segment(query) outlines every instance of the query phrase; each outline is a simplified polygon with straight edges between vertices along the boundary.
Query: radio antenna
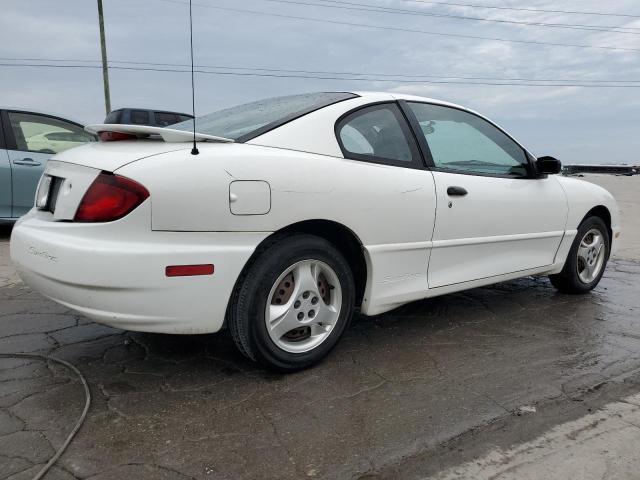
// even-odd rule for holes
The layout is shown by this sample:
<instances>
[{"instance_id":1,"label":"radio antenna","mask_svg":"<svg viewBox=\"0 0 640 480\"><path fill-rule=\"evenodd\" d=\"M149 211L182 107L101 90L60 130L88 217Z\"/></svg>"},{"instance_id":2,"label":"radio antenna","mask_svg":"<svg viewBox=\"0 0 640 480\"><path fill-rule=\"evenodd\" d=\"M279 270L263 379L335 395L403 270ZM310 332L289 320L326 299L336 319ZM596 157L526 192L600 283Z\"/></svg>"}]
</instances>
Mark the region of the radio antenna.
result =
<instances>
[{"instance_id":1,"label":"radio antenna","mask_svg":"<svg viewBox=\"0 0 640 480\"><path fill-rule=\"evenodd\" d=\"M196 129L195 106L195 95L194 72L194 65L193 42L193 32L192 9L192 0L189 0L189 16L190 38L190 47L191 69L192 104L193 126L193 147L191 151L191 155L198 155L199 153L196 144Z\"/></svg>"}]
</instances>

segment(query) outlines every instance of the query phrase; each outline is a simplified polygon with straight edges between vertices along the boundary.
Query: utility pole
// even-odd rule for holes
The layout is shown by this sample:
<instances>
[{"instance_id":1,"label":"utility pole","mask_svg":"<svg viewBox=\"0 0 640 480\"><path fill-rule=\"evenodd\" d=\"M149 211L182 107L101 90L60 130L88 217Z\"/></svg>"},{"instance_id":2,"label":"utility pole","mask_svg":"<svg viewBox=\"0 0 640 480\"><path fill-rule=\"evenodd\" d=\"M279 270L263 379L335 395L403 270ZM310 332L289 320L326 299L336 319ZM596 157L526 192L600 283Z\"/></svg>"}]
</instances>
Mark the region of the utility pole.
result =
<instances>
[{"instance_id":1,"label":"utility pole","mask_svg":"<svg viewBox=\"0 0 640 480\"><path fill-rule=\"evenodd\" d=\"M100 33L103 79L105 103L106 114L109 114L111 110L110 94L108 72L108 68L106 46L105 35L102 0L97 0L98 6L99 27Z\"/></svg>"}]
</instances>

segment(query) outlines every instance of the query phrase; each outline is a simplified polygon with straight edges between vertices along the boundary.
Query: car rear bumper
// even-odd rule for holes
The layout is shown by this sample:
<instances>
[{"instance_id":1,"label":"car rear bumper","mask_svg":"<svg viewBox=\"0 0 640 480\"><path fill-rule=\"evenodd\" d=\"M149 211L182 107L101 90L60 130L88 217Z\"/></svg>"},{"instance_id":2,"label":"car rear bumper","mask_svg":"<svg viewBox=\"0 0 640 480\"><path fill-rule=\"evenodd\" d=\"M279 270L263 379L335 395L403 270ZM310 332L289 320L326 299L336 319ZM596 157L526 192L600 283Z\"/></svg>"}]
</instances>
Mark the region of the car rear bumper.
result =
<instances>
[{"instance_id":1,"label":"car rear bumper","mask_svg":"<svg viewBox=\"0 0 640 480\"><path fill-rule=\"evenodd\" d=\"M44 295L99 322L122 329L152 332L187 334L216 332L223 326L227 304L239 274L256 247L269 233L199 232L163 232L137 228L150 217L150 203L146 202L128 216L118 221L102 224L83 224L47 221L32 211L20 220L13 229L10 247L11 257L20 276L27 284ZM167 277L164 270L168 265L214 264L215 268L213 275L182 277Z\"/></svg>"}]
</instances>

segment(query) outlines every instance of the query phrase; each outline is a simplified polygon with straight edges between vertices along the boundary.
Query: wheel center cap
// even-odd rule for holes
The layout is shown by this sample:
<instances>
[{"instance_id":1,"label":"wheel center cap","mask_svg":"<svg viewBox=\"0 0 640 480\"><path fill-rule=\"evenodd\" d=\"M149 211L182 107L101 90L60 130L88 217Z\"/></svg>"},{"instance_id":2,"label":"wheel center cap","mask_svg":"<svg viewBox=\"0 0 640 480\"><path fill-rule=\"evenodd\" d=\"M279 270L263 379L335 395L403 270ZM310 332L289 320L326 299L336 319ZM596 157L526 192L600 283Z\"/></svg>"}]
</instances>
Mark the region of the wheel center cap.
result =
<instances>
[{"instance_id":1,"label":"wheel center cap","mask_svg":"<svg viewBox=\"0 0 640 480\"><path fill-rule=\"evenodd\" d=\"M318 314L320 306L319 297L317 292L306 291L299 295L294 303L294 309L298 312L296 318L302 323L307 323L313 320Z\"/></svg>"}]
</instances>

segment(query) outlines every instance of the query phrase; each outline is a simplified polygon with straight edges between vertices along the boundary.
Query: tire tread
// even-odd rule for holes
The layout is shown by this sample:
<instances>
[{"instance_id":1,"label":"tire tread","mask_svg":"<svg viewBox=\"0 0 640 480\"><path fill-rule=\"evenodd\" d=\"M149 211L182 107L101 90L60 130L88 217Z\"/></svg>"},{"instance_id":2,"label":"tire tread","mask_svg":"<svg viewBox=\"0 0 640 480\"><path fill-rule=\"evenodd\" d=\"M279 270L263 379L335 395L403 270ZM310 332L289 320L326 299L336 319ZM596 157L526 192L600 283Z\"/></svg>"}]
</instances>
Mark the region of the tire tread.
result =
<instances>
[{"instance_id":1,"label":"tire tread","mask_svg":"<svg viewBox=\"0 0 640 480\"><path fill-rule=\"evenodd\" d=\"M256 362L255 354L251 347L249 339L248 325L243 322L239 322L237 315L239 308L245 308L246 295L241 295L242 290L246 287L248 280L255 274L253 268L256 261L262 254L272 246L290 236L289 234L282 234L273 236L259 246L254 252L238 279L232 293L227 314L227 321L230 332L236 346L243 355Z\"/></svg>"}]
</instances>

